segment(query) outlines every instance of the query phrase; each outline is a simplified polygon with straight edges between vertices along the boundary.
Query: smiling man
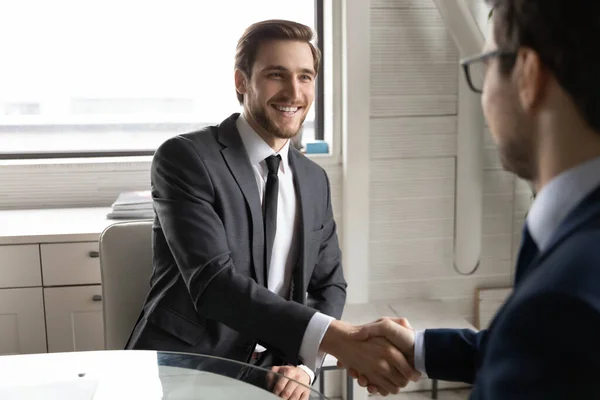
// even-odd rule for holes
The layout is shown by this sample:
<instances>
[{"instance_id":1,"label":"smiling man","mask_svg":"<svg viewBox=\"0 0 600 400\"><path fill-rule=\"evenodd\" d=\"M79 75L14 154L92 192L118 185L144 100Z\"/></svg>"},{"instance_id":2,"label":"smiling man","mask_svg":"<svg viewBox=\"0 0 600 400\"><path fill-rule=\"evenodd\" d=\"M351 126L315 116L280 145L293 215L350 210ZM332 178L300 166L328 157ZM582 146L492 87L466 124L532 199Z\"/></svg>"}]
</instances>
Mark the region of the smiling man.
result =
<instances>
[{"instance_id":1,"label":"smiling man","mask_svg":"<svg viewBox=\"0 0 600 400\"><path fill-rule=\"evenodd\" d=\"M159 147L154 157L151 173L152 192L156 214L153 239L154 267L150 292L127 347L208 354L246 362L268 368L306 384L311 384L322 359L319 345L331 321L341 317L346 295L346 283L343 275L336 229L332 211L330 187L325 171L291 146L290 139L298 134L314 100L316 76L321 54L312 42L313 33L309 27L290 21L271 20L257 23L248 28L238 42L235 60L235 89L244 113L232 115L220 124L172 138ZM307 390L290 381L281 379L270 389L283 398L308 399Z\"/></svg>"}]
</instances>

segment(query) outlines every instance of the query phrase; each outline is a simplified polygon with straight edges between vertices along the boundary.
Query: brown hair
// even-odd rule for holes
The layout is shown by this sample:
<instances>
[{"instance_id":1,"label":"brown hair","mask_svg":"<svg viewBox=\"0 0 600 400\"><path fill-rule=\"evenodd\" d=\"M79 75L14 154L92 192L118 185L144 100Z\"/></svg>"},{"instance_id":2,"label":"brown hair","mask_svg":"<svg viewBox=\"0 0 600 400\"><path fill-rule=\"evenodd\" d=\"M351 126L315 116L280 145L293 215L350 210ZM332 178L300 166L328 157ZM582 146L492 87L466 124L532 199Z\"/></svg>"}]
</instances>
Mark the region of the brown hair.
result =
<instances>
[{"instance_id":1,"label":"brown hair","mask_svg":"<svg viewBox=\"0 0 600 400\"><path fill-rule=\"evenodd\" d=\"M508 52L516 52L521 47L527 47L537 52L543 64L556 78L565 91L569 94L586 121L595 131L600 131L600 60L598 48L598 39L600 35L600 1L593 0L485 0L493 7L494 34L499 49ZM516 58L506 57L499 60L502 74L508 75L512 71Z\"/></svg>"},{"instance_id":2,"label":"brown hair","mask_svg":"<svg viewBox=\"0 0 600 400\"><path fill-rule=\"evenodd\" d=\"M247 77L251 76L253 66L260 44L267 41L274 40L279 40L302 41L309 44L314 60L314 67L315 73L318 73L320 64L321 54L320 50L316 46L316 35L310 27L296 22L285 20L267 20L255 23L248 27L237 43L235 59L235 68L243 72ZM238 101L243 104L243 94L236 91Z\"/></svg>"}]
</instances>

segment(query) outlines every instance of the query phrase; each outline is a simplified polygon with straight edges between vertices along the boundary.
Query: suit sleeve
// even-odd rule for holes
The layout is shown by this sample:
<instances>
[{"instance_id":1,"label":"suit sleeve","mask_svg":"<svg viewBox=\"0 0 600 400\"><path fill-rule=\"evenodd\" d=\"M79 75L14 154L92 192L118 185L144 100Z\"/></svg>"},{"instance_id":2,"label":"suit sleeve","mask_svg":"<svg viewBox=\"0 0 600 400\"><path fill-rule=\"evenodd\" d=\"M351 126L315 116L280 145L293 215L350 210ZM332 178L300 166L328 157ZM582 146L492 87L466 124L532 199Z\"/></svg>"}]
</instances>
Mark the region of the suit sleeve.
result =
<instances>
[{"instance_id":1,"label":"suit sleeve","mask_svg":"<svg viewBox=\"0 0 600 400\"><path fill-rule=\"evenodd\" d=\"M495 328L474 390L480 397L493 400L498 399L571 399L598 398L600 394L600 382L597 375L600 370L600 316L597 309L581 299L561 293L537 295L523 302Z\"/></svg>"},{"instance_id":2,"label":"suit sleeve","mask_svg":"<svg viewBox=\"0 0 600 400\"><path fill-rule=\"evenodd\" d=\"M189 140L179 136L166 141L155 153L151 170L152 196L157 217L197 312L207 318L215 320L258 340L278 350L288 363L299 364L298 354L305 329L316 310L283 299L251 279L236 272L231 258L224 226L214 208L215 194L209 174L204 163Z\"/></svg>"},{"instance_id":3,"label":"suit sleeve","mask_svg":"<svg viewBox=\"0 0 600 400\"><path fill-rule=\"evenodd\" d=\"M484 330L477 332L466 329L426 329L424 335L425 363L425 369L429 378L450 381L457 381L469 383L473 383L480 363L480 359L482 352L485 347L488 335L488 331Z\"/></svg>"},{"instance_id":4,"label":"suit sleeve","mask_svg":"<svg viewBox=\"0 0 600 400\"><path fill-rule=\"evenodd\" d=\"M308 296L308 305L325 314L337 319L341 318L346 299L346 290L347 284L344 278L341 261L341 253L337 236L331 201L331 194L329 181L325 172L323 171L325 178L327 191L325 219L323 223L322 234L316 263L307 288Z\"/></svg>"}]
</instances>

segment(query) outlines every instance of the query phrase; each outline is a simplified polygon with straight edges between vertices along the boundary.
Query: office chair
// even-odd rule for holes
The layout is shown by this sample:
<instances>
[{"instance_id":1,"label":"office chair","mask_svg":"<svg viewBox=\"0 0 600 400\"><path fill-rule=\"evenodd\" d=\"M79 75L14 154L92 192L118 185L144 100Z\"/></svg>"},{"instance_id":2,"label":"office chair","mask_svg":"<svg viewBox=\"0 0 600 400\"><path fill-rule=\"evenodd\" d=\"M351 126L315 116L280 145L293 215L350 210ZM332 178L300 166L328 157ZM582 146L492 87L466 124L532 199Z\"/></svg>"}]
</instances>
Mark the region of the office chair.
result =
<instances>
[{"instance_id":1,"label":"office chair","mask_svg":"<svg viewBox=\"0 0 600 400\"><path fill-rule=\"evenodd\" d=\"M140 314L146 296L150 287L150 278L152 271L152 220L142 220L144 221L119 222L109 226L101 233L99 245L101 272L105 350L123 350L128 339Z\"/></svg>"}]
</instances>

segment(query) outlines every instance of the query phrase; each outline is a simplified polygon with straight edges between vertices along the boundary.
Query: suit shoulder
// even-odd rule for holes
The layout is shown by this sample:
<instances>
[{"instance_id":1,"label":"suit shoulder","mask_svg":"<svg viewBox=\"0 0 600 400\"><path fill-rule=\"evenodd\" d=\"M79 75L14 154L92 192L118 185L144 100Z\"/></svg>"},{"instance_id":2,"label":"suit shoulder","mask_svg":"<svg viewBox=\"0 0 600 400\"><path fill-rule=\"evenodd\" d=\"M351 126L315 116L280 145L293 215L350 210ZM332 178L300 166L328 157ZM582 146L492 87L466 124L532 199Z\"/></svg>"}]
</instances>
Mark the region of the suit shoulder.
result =
<instances>
[{"instance_id":1,"label":"suit shoulder","mask_svg":"<svg viewBox=\"0 0 600 400\"><path fill-rule=\"evenodd\" d=\"M555 257L560 261L562 259L567 269L571 270L574 268L578 271L588 270L600 276L600 271L597 267L600 263L600 227L594 227L581 230L573 234L562 243L557 249Z\"/></svg>"},{"instance_id":2,"label":"suit shoulder","mask_svg":"<svg viewBox=\"0 0 600 400\"><path fill-rule=\"evenodd\" d=\"M600 228L593 228L580 231L565 241L563 247L557 256L564 258L565 269L564 273L569 276L578 281L586 281L593 278L600 279L600 250ZM598 290L600 293L600 286Z\"/></svg>"},{"instance_id":3,"label":"suit shoulder","mask_svg":"<svg viewBox=\"0 0 600 400\"><path fill-rule=\"evenodd\" d=\"M218 125L209 125L197 130L179 135L181 137L194 143L201 143L205 144L212 143L217 143Z\"/></svg>"},{"instance_id":4,"label":"suit shoulder","mask_svg":"<svg viewBox=\"0 0 600 400\"><path fill-rule=\"evenodd\" d=\"M215 148L218 143L216 139L218 128L217 126L207 126L198 130L186 133L176 135L168 139L160 145L156 152L156 154L163 156L171 155L176 156L189 151L193 150L196 154L200 155L206 151L206 150Z\"/></svg>"},{"instance_id":5,"label":"suit shoulder","mask_svg":"<svg viewBox=\"0 0 600 400\"><path fill-rule=\"evenodd\" d=\"M200 152L207 149L211 150L219 146L217 138L218 132L219 127L215 125L211 125L202 128L198 130L182 134L178 136L182 138L181 139L186 141Z\"/></svg>"}]
</instances>

